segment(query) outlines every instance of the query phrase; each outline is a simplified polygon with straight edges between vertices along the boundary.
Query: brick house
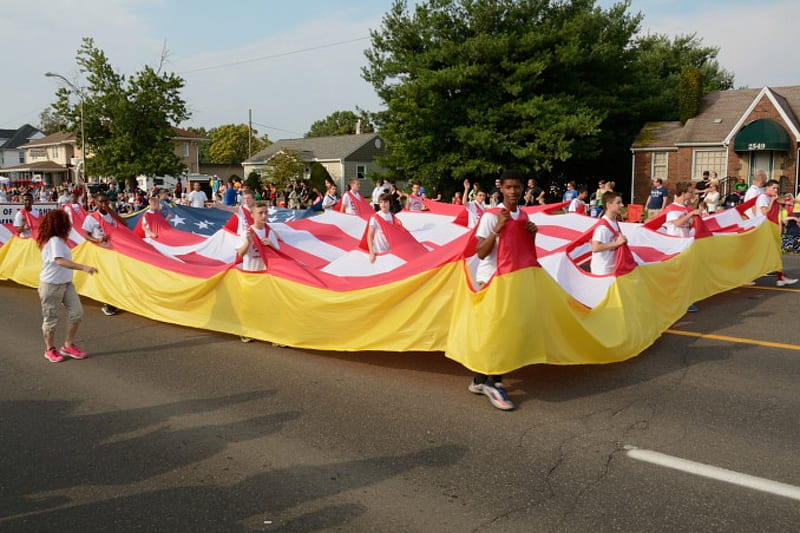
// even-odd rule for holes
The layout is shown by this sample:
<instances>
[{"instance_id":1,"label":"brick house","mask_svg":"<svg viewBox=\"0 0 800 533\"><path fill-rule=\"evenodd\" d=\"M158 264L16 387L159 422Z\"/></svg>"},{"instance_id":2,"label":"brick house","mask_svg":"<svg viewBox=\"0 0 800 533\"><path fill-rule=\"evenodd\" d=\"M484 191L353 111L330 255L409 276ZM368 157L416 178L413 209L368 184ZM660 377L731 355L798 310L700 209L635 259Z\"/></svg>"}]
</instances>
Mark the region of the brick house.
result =
<instances>
[{"instance_id":1,"label":"brick house","mask_svg":"<svg viewBox=\"0 0 800 533\"><path fill-rule=\"evenodd\" d=\"M723 194L737 179L742 178L749 184L756 170L764 169L769 177L781 181L781 192L798 193L798 156L800 152L800 123L797 118L800 111L800 86L756 89L743 89L712 92L704 97L698 114L682 125L678 122L653 122L645 125L632 145L632 203L642 204L647 201L652 179L662 178L670 189L678 181L700 181L705 170L718 172Z\"/></svg>"}]
</instances>

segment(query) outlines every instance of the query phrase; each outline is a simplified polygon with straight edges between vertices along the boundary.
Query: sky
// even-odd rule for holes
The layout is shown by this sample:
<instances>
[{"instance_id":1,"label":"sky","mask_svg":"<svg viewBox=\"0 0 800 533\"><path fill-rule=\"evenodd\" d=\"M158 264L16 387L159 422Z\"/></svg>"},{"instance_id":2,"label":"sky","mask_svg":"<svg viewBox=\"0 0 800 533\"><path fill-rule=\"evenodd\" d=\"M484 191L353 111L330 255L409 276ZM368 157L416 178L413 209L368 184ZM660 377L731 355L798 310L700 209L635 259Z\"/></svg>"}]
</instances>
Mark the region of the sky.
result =
<instances>
[{"instance_id":1,"label":"sky","mask_svg":"<svg viewBox=\"0 0 800 533\"><path fill-rule=\"evenodd\" d=\"M228 2L197 0L0 0L0 50L5 51L0 66L0 128L16 128L27 122L37 126L40 112L52 103L60 81L43 76L46 71L58 73L81 85L75 57L83 37L92 37L119 73L132 74L147 64L156 65L165 46L168 51L167 69L184 77L186 84L182 94L193 116L180 126L216 127L223 124L246 123L251 109L255 129L273 139L301 137L314 122L337 110L379 110L382 104L371 86L361 78L370 30L379 29L383 14L390 9L393 0L233 0ZM698 34L705 44L720 47L719 62L734 74L735 87L756 87L800 84L800 62L793 61L793 50L800 49L800 33L792 27L800 17L800 3L796 0L763 0L759 2L735 0L632 0L630 11L643 13L641 33ZM613 0L598 0L599 6L608 7Z\"/></svg>"}]
</instances>

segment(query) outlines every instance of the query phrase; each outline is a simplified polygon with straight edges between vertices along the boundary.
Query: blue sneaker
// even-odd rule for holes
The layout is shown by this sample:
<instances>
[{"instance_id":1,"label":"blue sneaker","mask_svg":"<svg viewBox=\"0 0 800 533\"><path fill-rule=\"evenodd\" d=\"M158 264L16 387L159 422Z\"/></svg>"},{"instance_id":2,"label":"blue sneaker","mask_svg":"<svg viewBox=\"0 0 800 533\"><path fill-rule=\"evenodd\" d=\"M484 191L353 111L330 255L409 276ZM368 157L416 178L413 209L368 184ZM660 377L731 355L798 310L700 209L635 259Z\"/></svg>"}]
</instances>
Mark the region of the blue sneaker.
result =
<instances>
[{"instance_id":1,"label":"blue sneaker","mask_svg":"<svg viewBox=\"0 0 800 533\"><path fill-rule=\"evenodd\" d=\"M687 308L687 312L697 312L699 309L696 305L692 304Z\"/></svg>"},{"instance_id":2,"label":"blue sneaker","mask_svg":"<svg viewBox=\"0 0 800 533\"><path fill-rule=\"evenodd\" d=\"M483 394L483 384L479 382L477 378L474 377L468 387L468 391L474 394Z\"/></svg>"},{"instance_id":3,"label":"blue sneaker","mask_svg":"<svg viewBox=\"0 0 800 533\"><path fill-rule=\"evenodd\" d=\"M506 390L502 383L497 383L491 384L487 382L482 385L483 393L487 396L494 407L498 409L506 411L514 409L514 405L508 398Z\"/></svg>"}]
</instances>

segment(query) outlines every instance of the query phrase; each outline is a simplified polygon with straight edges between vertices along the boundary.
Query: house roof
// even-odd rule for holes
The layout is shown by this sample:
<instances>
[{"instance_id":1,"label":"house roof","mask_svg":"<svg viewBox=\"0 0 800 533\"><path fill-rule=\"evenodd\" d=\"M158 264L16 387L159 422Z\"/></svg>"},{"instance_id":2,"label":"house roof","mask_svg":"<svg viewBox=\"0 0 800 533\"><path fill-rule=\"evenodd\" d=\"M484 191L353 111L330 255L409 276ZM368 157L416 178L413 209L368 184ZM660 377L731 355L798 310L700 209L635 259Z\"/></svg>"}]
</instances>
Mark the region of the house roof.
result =
<instances>
[{"instance_id":1,"label":"house roof","mask_svg":"<svg viewBox=\"0 0 800 533\"><path fill-rule=\"evenodd\" d=\"M0 130L0 139L7 139L4 143L0 144L0 149L15 149L25 144L34 135L41 132L37 129L29 124L25 124L16 130ZM4 135L7 131L9 135Z\"/></svg>"},{"instance_id":2,"label":"house roof","mask_svg":"<svg viewBox=\"0 0 800 533\"><path fill-rule=\"evenodd\" d=\"M21 145L17 148L31 148L41 146L49 146L58 144L75 143L75 135L69 132L57 132L41 138L32 140L26 144Z\"/></svg>"},{"instance_id":3,"label":"house roof","mask_svg":"<svg viewBox=\"0 0 800 533\"><path fill-rule=\"evenodd\" d=\"M669 121L665 122L647 122L635 139L633 145L633 149L675 148L675 144L681 133L682 124L678 121Z\"/></svg>"},{"instance_id":4,"label":"house roof","mask_svg":"<svg viewBox=\"0 0 800 533\"><path fill-rule=\"evenodd\" d=\"M677 145L720 145L728 144L742 127L750 112L764 96L769 98L786 121L791 133L800 133L800 122L797 117L800 112L800 86L786 86L782 87L766 87L759 89L741 89L711 92L703 98L699 113L687 121L682 128L678 122L647 123L643 128L632 145L632 150L648 148L673 147Z\"/></svg>"},{"instance_id":5,"label":"house roof","mask_svg":"<svg viewBox=\"0 0 800 533\"><path fill-rule=\"evenodd\" d=\"M12 167L9 167L0 169L0 173L19 172L43 172L64 171L68 170L66 166L46 159L45 161L29 163Z\"/></svg>"},{"instance_id":6,"label":"house roof","mask_svg":"<svg viewBox=\"0 0 800 533\"><path fill-rule=\"evenodd\" d=\"M200 141L203 140L208 140L206 137L172 125L173 132L174 131L176 136L173 138L180 139L185 139L196 140Z\"/></svg>"},{"instance_id":7,"label":"house roof","mask_svg":"<svg viewBox=\"0 0 800 533\"><path fill-rule=\"evenodd\" d=\"M379 135L376 133L369 133L365 134L329 136L325 137L313 137L294 139L285 139L279 140L246 160L245 163L263 163L279 152L289 150L299 152L299 157L305 161L336 160L345 159L351 154L363 146L373 141Z\"/></svg>"}]
</instances>

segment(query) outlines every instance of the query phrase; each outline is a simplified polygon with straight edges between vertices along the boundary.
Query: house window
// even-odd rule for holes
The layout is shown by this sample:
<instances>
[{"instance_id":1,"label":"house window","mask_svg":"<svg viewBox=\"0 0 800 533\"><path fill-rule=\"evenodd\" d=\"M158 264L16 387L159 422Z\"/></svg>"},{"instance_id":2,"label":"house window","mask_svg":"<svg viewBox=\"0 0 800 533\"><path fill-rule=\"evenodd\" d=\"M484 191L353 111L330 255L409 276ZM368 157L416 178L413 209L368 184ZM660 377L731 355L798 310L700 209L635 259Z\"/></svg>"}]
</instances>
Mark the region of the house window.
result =
<instances>
[{"instance_id":1,"label":"house window","mask_svg":"<svg viewBox=\"0 0 800 533\"><path fill-rule=\"evenodd\" d=\"M693 156L694 156L692 178L694 181L702 180L702 175L704 171L715 172L720 176L725 176L727 154L726 150L695 150Z\"/></svg>"},{"instance_id":2,"label":"house window","mask_svg":"<svg viewBox=\"0 0 800 533\"><path fill-rule=\"evenodd\" d=\"M359 179L365 179L366 169L365 165L357 165L356 168L356 177Z\"/></svg>"},{"instance_id":3,"label":"house window","mask_svg":"<svg viewBox=\"0 0 800 533\"><path fill-rule=\"evenodd\" d=\"M25 162L25 157L24 152L19 152L19 162L20 164L24 164Z\"/></svg>"},{"instance_id":4,"label":"house window","mask_svg":"<svg viewBox=\"0 0 800 533\"><path fill-rule=\"evenodd\" d=\"M667 159L668 153L666 152L652 152L652 160L651 179L661 179L666 182L667 181L668 165Z\"/></svg>"},{"instance_id":5,"label":"house window","mask_svg":"<svg viewBox=\"0 0 800 533\"><path fill-rule=\"evenodd\" d=\"M183 145L183 157L189 157L190 151L190 143L188 142L184 142Z\"/></svg>"},{"instance_id":6,"label":"house window","mask_svg":"<svg viewBox=\"0 0 800 533\"><path fill-rule=\"evenodd\" d=\"M52 151L52 156L54 159L59 157L59 147L57 146L53 146Z\"/></svg>"}]
</instances>

